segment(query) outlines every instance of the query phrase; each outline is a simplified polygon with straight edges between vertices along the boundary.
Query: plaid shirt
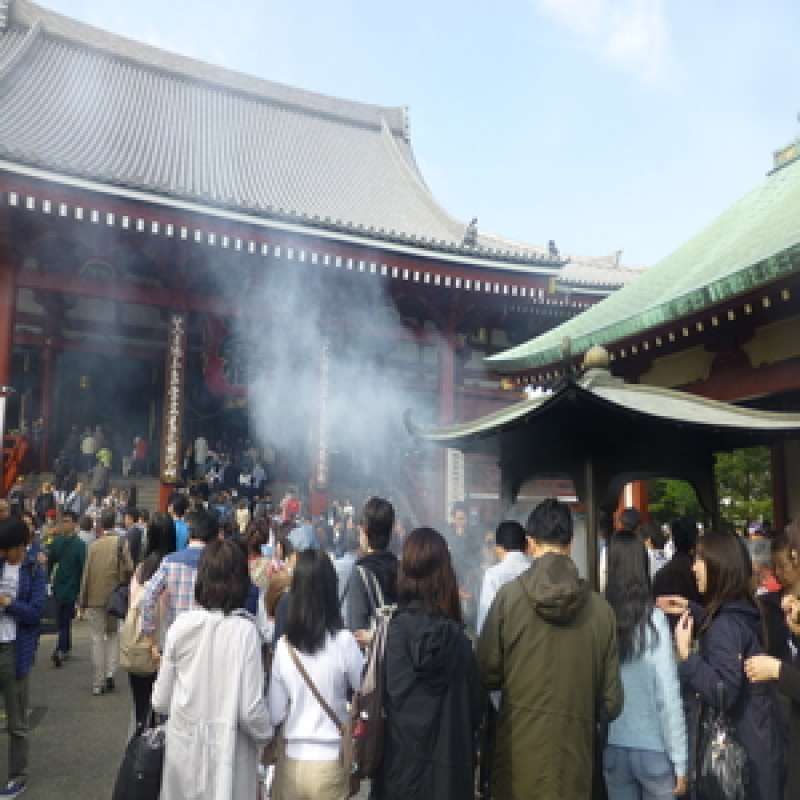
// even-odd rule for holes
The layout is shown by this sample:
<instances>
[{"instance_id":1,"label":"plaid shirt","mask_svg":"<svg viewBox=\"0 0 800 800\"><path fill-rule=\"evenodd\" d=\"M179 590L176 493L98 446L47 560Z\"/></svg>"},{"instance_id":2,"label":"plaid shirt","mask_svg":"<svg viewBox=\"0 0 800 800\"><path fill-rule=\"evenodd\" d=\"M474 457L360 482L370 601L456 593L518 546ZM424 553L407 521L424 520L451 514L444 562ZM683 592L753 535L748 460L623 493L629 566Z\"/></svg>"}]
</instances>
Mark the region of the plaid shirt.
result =
<instances>
[{"instance_id":1,"label":"plaid shirt","mask_svg":"<svg viewBox=\"0 0 800 800\"><path fill-rule=\"evenodd\" d=\"M166 617L163 621L163 630L168 630L178 615L194 608L194 593L199 561L203 551L203 546L193 544L185 549L169 555L163 559L158 569L145 586L143 598L141 602L141 629L143 634L151 636L156 632L159 602L163 593L166 597Z\"/></svg>"}]
</instances>

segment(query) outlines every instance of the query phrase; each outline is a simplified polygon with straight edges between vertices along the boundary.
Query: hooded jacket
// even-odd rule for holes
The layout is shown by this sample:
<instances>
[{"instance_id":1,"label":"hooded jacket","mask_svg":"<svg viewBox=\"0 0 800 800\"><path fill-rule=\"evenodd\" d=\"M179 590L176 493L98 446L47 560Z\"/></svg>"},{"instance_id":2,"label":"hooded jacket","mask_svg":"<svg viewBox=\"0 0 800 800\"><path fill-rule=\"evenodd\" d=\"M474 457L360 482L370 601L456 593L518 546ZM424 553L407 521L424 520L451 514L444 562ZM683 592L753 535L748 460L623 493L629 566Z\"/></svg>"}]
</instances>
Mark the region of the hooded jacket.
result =
<instances>
[{"instance_id":1,"label":"hooded jacket","mask_svg":"<svg viewBox=\"0 0 800 800\"><path fill-rule=\"evenodd\" d=\"M614 614L604 599L580 579L575 565L567 556L549 553L537 559L529 570L500 589L490 610L478 642L477 655L483 684L490 690L502 690L503 698L498 717L492 787L493 797L509 800L584 800L591 796L597 725L616 718L622 710L623 692L619 667Z\"/></svg>"},{"instance_id":2,"label":"hooded jacket","mask_svg":"<svg viewBox=\"0 0 800 800\"><path fill-rule=\"evenodd\" d=\"M387 550L367 554L357 561L350 577L349 585L346 591L347 597L347 618L350 629L355 631L369 629L371 620L375 612L377 598L373 597L361 577L359 566L373 575L380 587L385 605L391 605L397 603L397 583L398 561L395 555Z\"/></svg>"},{"instance_id":3,"label":"hooded jacket","mask_svg":"<svg viewBox=\"0 0 800 800\"><path fill-rule=\"evenodd\" d=\"M784 764L784 736L774 686L768 683L752 684L746 679L743 666L745 658L765 652L761 642L761 618L759 610L750 603L737 601L723 604L707 626L702 609L692 604L695 630L699 631L699 652L693 653L679 665L679 677L699 696L701 703L717 708L719 704L719 686L724 688L725 710L734 726L738 739L748 754L750 774L750 781L747 791L748 800L780 800L783 796Z\"/></svg>"},{"instance_id":4,"label":"hooded jacket","mask_svg":"<svg viewBox=\"0 0 800 800\"><path fill-rule=\"evenodd\" d=\"M429 614L414 604L399 609L390 624L384 660L385 676L384 708L386 715L383 764L373 783L371 798L375 800L401 800L431 798L438 800L461 800L474 796L473 770L474 766L476 733L480 723L484 699L472 646L460 625L449 619Z\"/></svg>"}]
</instances>

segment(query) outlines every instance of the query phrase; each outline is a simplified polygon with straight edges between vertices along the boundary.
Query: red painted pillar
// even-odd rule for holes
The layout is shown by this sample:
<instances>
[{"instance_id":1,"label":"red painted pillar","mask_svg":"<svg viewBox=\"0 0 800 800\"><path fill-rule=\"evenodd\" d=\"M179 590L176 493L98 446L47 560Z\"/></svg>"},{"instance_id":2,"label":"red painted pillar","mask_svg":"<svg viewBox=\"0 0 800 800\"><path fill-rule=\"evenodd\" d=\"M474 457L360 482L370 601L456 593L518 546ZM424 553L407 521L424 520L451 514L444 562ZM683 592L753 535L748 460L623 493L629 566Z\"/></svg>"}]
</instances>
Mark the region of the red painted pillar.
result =
<instances>
[{"instance_id":1,"label":"red painted pillar","mask_svg":"<svg viewBox=\"0 0 800 800\"><path fill-rule=\"evenodd\" d=\"M456 369L455 337L452 330L447 330L441 341L439 349L439 379L438 383L439 399L439 424L444 425L451 424L455 417L455 391Z\"/></svg>"},{"instance_id":2,"label":"red painted pillar","mask_svg":"<svg viewBox=\"0 0 800 800\"><path fill-rule=\"evenodd\" d=\"M8 246L0 236L0 386L6 386L10 383L13 348L14 325L16 304L16 265L11 259ZM5 407L0 415L0 489L2 489L4 478L3 451L3 443L2 438L5 433Z\"/></svg>"},{"instance_id":3,"label":"red painted pillar","mask_svg":"<svg viewBox=\"0 0 800 800\"><path fill-rule=\"evenodd\" d=\"M49 467L49 444L52 410L53 384L53 354L52 337L46 336L42 352L41 373L40 417L42 422L39 458L39 466L40 472L47 472Z\"/></svg>"},{"instance_id":4,"label":"red painted pillar","mask_svg":"<svg viewBox=\"0 0 800 800\"><path fill-rule=\"evenodd\" d=\"M635 508L640 512L643 522L650 519L648 503L649 501L646 481L634 481L625 485L620 495L619 502L614 521L615 529L619 524L620 514L627 508Z\"/></svg>"},{"instance_id":5,"label":"red painted pillar","mask_svg":"<svg viewBox=\"0 0 800 800\"><path fill-rule=\"evenodd\" d=\"M6 247L0 238L0 385L8 385L11 377L11 367L13 347L13 339L16 299L16 268L9 255L7 245Z\"/></svg>"},{"instance_id":6,"label":"red painted pillar","mask_svg":"<svg viewBox=\"0 0 800 800\"><path fill-rule=\"evenodd\" d=\"M438 382L439 402L439 425L451 424L455 421L456 343L454 325L450 324L443 332L439 348L439 378ZM463 499L463 455L457 451L446 449L441 454L442 495L433 510L435 515L437 511L444 511L444 519L449 521L452 505L455 501Z\"/></svg>"}]
</instances>

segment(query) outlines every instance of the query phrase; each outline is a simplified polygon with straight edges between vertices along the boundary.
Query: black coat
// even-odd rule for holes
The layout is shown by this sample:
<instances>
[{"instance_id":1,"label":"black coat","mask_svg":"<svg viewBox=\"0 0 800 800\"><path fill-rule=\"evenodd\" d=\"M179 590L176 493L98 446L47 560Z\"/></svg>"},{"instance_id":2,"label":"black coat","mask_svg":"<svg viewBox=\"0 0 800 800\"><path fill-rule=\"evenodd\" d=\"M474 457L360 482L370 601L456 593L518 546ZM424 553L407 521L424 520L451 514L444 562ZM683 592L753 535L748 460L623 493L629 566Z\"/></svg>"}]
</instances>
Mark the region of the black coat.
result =
<instances>
[{"instance_id":1,"label":"black coat","mask_svg":"<svg viewBox=\"0 0 800 800\"><path fill-rule=\"evenodd\" d=\"M784 797L788 800L795 800L800 797L800 655L795 648L790 656L790 660L782 664L778 684L779 691L791 701L790 714L790 740L787 760L788 772L786 788ZM793 644L800 644L796 639Z\"/></svg>"},{"instance_id":2,"label":"black coat","mask_svg":"<svg viewBox=\"0 0 800 800\"><path fill-rule=\"evenodd\" d=\"M725 690L725 709L735 728L738 739L748 754L751 779L747 794L748 800L782 800L783 794L785 736L775 690L769 683L751 684L744 675L744 659L765 652L761 642L761 618L757 607L743 601L723 604L699 639L699 652L691 654L680 666L680 680L699 695L701 702L716 708L718 704L718 688L721 683ZM693 605L692 610L696 630L703 630L704 611Z\"/></svg>"},{"instance_id":3,"label":"black coat","mask_svg":"<svg viewBox=\"0 0 800 800\"><path fill-rule=\"evenodd\" d=\"M399 610L391 622L388 634L385 661L385 701L386 721L383 765L373 784L371 798L378 800L463 800L474 796L474 767L476 735L481 719L484 697L471 644L462 627L451 620L432 616L418 608L411 606Z\"/></svg>"},{"instance_id":4,"label":"black coat","mask_svg":"<svg viewBox=\"0 0 800 800\"><path fill-rule=\"evenodd\" d=\"M385 606L397 603L397 584L398 560L394 554L387 550L367 554L357 561L351 575L347 592L347 620L351 630L368 630L380 598L374 597L362 580L358 567L362 568L374 576L380 588Z\"/></svg>"}]
</instances>

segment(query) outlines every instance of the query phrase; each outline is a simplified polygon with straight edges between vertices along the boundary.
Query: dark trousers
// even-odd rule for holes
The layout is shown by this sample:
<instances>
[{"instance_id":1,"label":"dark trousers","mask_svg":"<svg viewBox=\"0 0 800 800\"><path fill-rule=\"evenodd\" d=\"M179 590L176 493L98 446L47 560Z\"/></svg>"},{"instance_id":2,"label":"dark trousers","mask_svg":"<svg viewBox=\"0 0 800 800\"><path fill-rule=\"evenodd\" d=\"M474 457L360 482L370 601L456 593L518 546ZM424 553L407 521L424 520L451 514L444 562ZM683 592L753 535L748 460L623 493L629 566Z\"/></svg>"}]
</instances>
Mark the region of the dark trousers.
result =
<instances>
[{"instance_id":1,"label":"dark trousers","mask_svg":"<svg viewBox=\"0 0 800 800\"><path fill-rule=\"evenodd\" d=\"M29 743L28 738L27 714L28 702L28 675L20 679L16 678L16 665L15 642L0 643L0 690L3 694L7 718L7 727L9 736L8 781L27 777Z\"/></svg>"},{"instance_id":2,"label":"dark trousers","mask_svg":"<svg viewBox=\"0 0 800 800\"><path fill-rule=\"evenodd\" d=\"M58 625L58 636L56 649L63 654L71 652L71 625L75 615L75 602L65 603L59 601L58 606L58 615L57 619Z\"/></svg>"},{"instance_id":3,"label":"dark trousers","mask_svg":"<svg viewBox=\"0 0 800 800\"><path fill-rule=\"evenodd\" d=\"M145 727L146 725L151 706L151 698L153 686L156 678L156 674L142 676L129 673L129 679L134 703L134 707L137 730Z\"/></svg>"},{"instance_id":4,"label":"dark trousers","mask_svg":"<svg viewBox=\"0 0 800 800\"><path fill-rule=\"evenodd\" d=\"M480 744L479 785L480 797L487 800L491 797L491 781L496 740L497 712L491 700L489 702Z\"/></svg>"}]
</instances>

